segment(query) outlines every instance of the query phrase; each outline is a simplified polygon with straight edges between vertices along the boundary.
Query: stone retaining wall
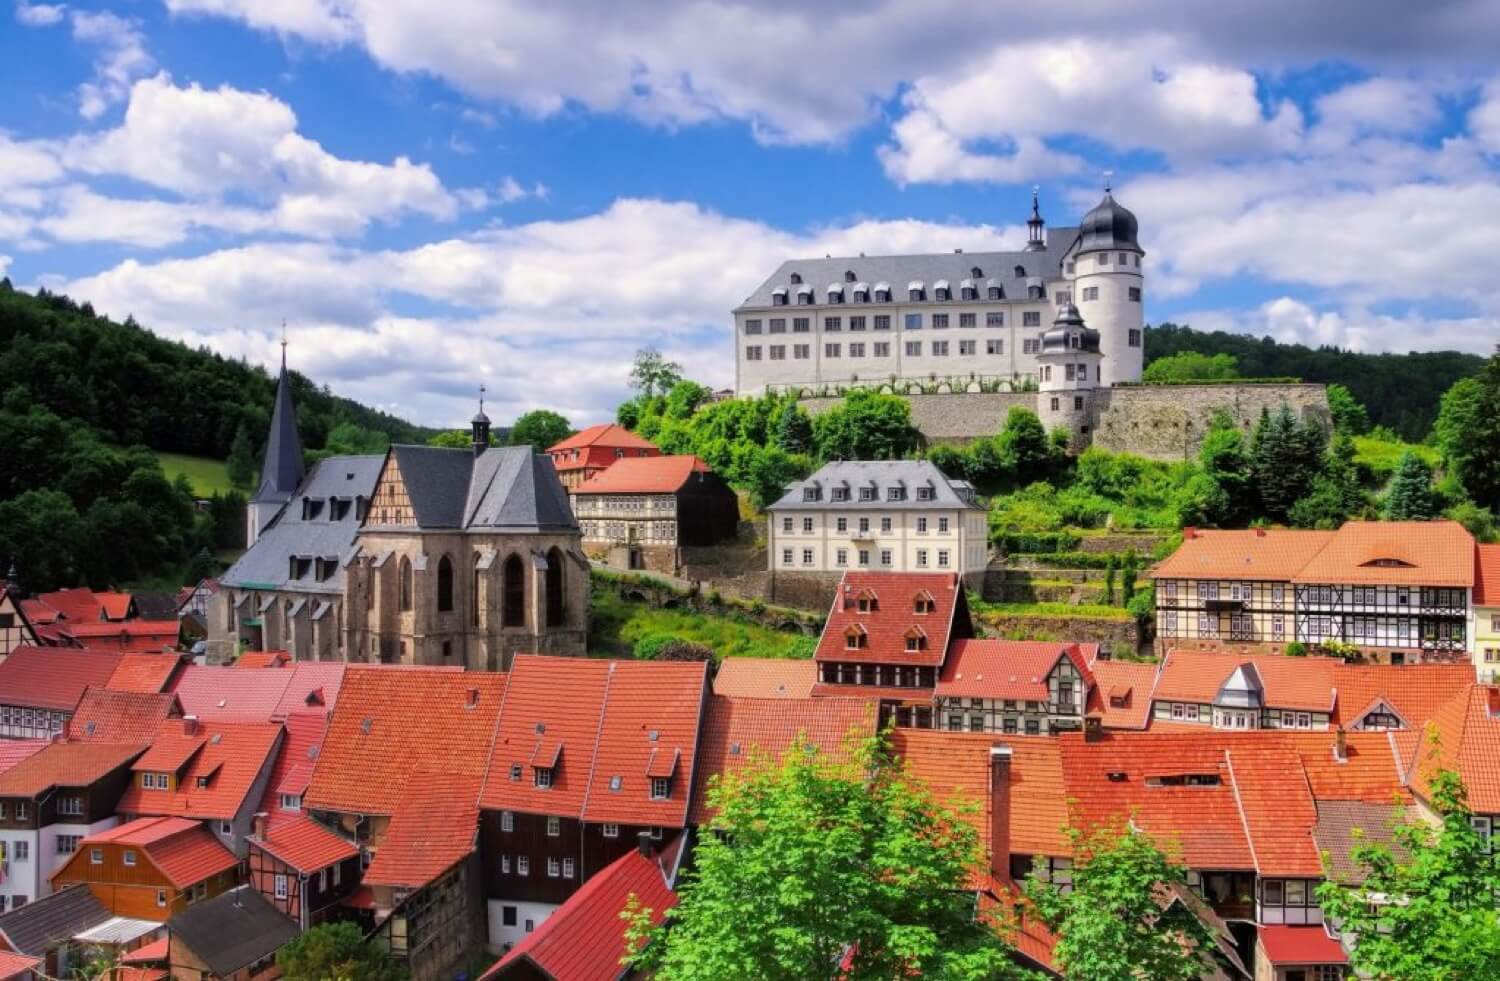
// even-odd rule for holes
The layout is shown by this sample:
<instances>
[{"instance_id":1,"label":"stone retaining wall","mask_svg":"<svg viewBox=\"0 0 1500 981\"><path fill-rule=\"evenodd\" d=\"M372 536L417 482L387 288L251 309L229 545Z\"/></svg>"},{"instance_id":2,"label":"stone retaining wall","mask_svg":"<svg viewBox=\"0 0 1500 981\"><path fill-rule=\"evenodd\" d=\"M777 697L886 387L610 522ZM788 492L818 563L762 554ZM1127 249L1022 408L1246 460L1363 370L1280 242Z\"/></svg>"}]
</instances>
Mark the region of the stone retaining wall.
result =
<instances>
[{"instance_id":1,"label":"stone retaining wall","mask_svg":"<svg viewBox=\"0 0 1500 981\"><path fill-rule=\"evenodd\" d=\"M978 619L979 632L985 636L1009 639L1096 642L1106 651L1117 656L1150 652L1142 650L1140 632L1134 619L1110 619L1081 616L1062 617L1058 616L987 614Z\"/></svg>"}]
</instances>

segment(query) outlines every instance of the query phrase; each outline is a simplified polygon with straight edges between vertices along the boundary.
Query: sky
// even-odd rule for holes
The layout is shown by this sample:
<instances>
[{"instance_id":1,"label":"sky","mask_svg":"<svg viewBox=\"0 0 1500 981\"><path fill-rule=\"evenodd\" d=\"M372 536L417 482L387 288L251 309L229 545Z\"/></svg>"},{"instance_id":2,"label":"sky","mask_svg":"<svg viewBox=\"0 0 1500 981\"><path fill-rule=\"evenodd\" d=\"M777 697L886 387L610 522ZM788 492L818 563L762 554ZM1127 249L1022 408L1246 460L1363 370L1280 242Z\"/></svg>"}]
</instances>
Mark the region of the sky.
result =
<instances>
[{"instance_id":1,"label":"sky","mask_svg":"<svg viewBox=\"0 0 1500 981\"><path fill-rule=\"evenodd\" d=\"M1146 318L1370 351L1455 349L1488 354L1500 334L1500 0L1223 0L1068 0L1003 6L946 0L698 0L694 3L488 0L117 0L103 5L19 3L0 14L0 267L21 288L44 286L192 344L273 366L285 321L291 366L335 391L428 425L462 425L482 383L497 424L535 407L557 408L578 426L611 418L638 348L654 347L715 388L733 379L731 310L787 257L1019 247L1034 187L1051 225L1074 225L1111 180L1116 198L1138 215L1146 258Z\"/></svg>"}]
</instances>

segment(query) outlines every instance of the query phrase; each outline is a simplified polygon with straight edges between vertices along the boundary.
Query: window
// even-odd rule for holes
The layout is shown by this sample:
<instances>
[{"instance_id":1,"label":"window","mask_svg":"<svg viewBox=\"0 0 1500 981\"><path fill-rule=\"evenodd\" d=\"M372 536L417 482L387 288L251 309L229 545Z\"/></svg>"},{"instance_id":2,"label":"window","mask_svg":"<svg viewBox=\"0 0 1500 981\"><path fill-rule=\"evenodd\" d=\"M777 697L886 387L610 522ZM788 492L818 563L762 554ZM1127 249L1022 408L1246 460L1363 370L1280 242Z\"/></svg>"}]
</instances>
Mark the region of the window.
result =
<instances>
[{"instance_id":1,"label":"window","mask_svg":"<svg viewBox=\"0 0 1500 981\"><path fill-rule=\"evenodd\" d=\"M783 565L793 565L793 549L789 548L784 548L782 551L782 561Z\"/></svg>"},{"instance_id":2,"label":"window","mask_svg":"<svg viewBox=\"0 0 1500 981\"><path fill-rule=\"evenodd\" d=\"M873 318L873 328L878 331L891 329L891 319L890 315L875 315Z\"/></svg>"},{"instance_id":3,"label":"window","mask_svg":"<svg viewBox=\"0 0 1500 981\"><path fill-rule=\"evenodd\" d=\"M1039 327L1041 324L1041 315L1039 311L1024 311L1023 318L1022 327Z\"/></svg>"},{"instance_id":4,"label":"window","mask_svg":"<svg viewBox=\"0 0 1500 981\"><path fill-rule=\"evenodd\" d=\"M276 874L274 877L274 895L277 900L286 900L288 897L288 887L287 876L284 874Z\"/></svg>"},{"instance_id":5,"label":"window","mask_svg":"<svg viewBox=\"0 0 1500 981\"><path fill-rule=\"evenodd\" d=\"M938 550L937 557L937 563L939 568L945 568L949 566L949 556L950 554L948 550Z\"/></svg>"},{"instance_id":6,"label":"window","mask_svg":"<svg viewBox=\"0 0 1500 981\"><path fill-rule=\"evenodd\" d=\"M873 356L879 358L890 357L890 347L889 342L878 342L873 345Z\"/></svg>"},{"instance_id":7,"label":"window","mask_svg":"<svg viewBox=\"0 0 1500 981\"><path fill-rule=\"evenodd\" d=\"M92 848L90 854L90 863L96 865L103 864L104 860L103 848Z\"/></svg>"},{"instance_id":8,"label":"window","mask_svg":"<svg viewBox=\"0 0 1500 981\"><path fill-rule=\"evenodd\" d=\"M529 875L530 864L528 855L517 856L516 863L517 874L524 877Z\"/></svg>"},{"instance_id":9,"label":"window","mask_svg":"<svg viewBox=\"0 0 1500 981\"><path fill-rule=\"evenodd\" d=\"M857 315L849 317L849 331L862 331L866 330L867 319L865 315Z\"/></svg>"},{"instance_id":10,"label":"window","mask_svg":"<svg viewBox=\"0 0 1500 981\"><path fill-rule=\"evenodd\" d=\"M892 530L892 518L888 516L881 518L881 533L889 534Z\"/></svg>"},{"instance_id":11,"label":"window","mask_svg":"<svg viewBox=\"0 0 1500 981\"><path fill-rule=\"evenodd\" d=\"M557 878L560 874L560 861L556 858L549 857L547 860L547 876L551 878Z\"/></svg>"},{"instance_id":12,"label":"window","mask_svg":"<svg viewBox=\"0 0 1500 981\"><path fill-rule=\"evenodd\" d=\"M1099 288L1096 286L1089 286L1082 289L1082 298L1084 302L1097 301L1099 298Z\"/></svg>"},{"instance_id":13,"label":"window","mask_svg":"<svg viewBox=\"0 0 1500 981\"><path fill-rule=\"evenodd\" d=\"M56 839L56 853L60 855L66 855L73 854L77 849L81 840L81 835L67 835L58 835Z\"/></svg>"},{"instance_id":14,"label":"window","mask_svg":"<svg viewBox=\"0 0 1500 981\"><path fill-rule=\"evenodd\" d=\"M122 854L122 862L124 866L131 867L137 865L137 856L135 851L131 849L125 849ZM25 843L23 842L16 842L17 847Z\"/></svg>"},{"instance_id":15,"label":"window","mask_svg":"<svg viewBox=\"0 0 1500 981\"><path fill-rule=\"evenodd\" d=\"M1141 287L1128 287L1128 299L1132 302L1141 302Z\"/></svg>"},{"instance_id":16,"label":"window","mask_svg":"<svg viewBox=\"0 0 1500 981\"><path fill-rule=\"evenodd\" d=\"M1039 353L1039 339L1034 338L1023 339L1023 354L1035 354Z\"/></svg>"},{"instance_id":17,"label":"window","mask_svg":"<svg viewBox=\"0 0 1500 981\"><path fill-rule=\"evenodd\" d=\"M926 534L928 530L928 519L924 516L919 516L916 520L916 534Z\"/></svg>"},{"instance_id":18,"label":"window","mask_svg":"<svg viewBox=\"0 0 1500 981\"><path fill-rule=\"evenodd\" d=\"M802 523L802 531L810 535L813 531L813 519L810 517L804 517Z\"/></svg>"},{"instance_id":19,"label":"window","mask_svg":"<svg viewBox=\"0 0 1500 981\"><path fill-rule=\"evenodd\" d=\"M938 522L938 532L941 534L946 534L949 530L949 523L950 519L947 517L939 517Z\"/></svg>"},{"instance_id":20,"label":"window","mask_svg":"<svg viewBox=\"0 0 1500 981\"><path fill-rule=\"evenodd\" d=\"M1133 347L1141 347L1141 342L1142 332L1137 329L1130 329L1128 332L1128 346Z\"/></svg>"},{"instance_id":21,"label":"window","mask_svg":"<svg viewBox=\"0 0 1500 981\"><path fill-rule=\"evenodd\" d=\"M297 812L301 810L301 795L297 794L284 793L280 795L280 808L285 811Z\"/></svg>"},{"instance_id":22,"label":"window","mask_svg":"<svg viewBox=\"0 0 1500 981\"><path fill-rule=\"evenodd\" d=\"M1108 253L1101 253L1098 257L1097 261L1099 266L1104 266L1110 264L1110 257Z\"/></svg>"},{"instance_id":23,"label":"window","mask_svg":"<svg viewBox=\"0 0 1500 981\"><path fill-rule=\"evenodd\" d=\"M746 361L758 361L762 360L762 348L759 346L748 346L746 349Z\"/></svg>"},{"instance_id":24,"label":"window","mask_svg":"<svg viewBox=\"0 0 1500 981\"><path fill-rule=\"evenodd\" d=\"M921 342L917 341L907 341L905 344L905 355L909 357L921 356Z\"/></svg>"},{"instance_id":25,"label":"window","mask_svg":"<svg viewBox=\"0 0 1500 981\"><path fill-rule=\"evenodd\" d=\"M782 529L784 533L792 533L793 529L793 518L790 516L783 516ZM813 488L806 488L804 491L804 500L814 500L817 498L808 496L817 493Z\"/></svg>"},{"instance_id":26,"label":"window","mask_svg":"<svg viewBox=\"0 0 1500 981\"><path fill-rule=\"evenodd\" d=\"M972 340L959 341L959 352L961 356L970 356L976 354L976 342Z\"/></svg>"},{"instance_id":27,"label":"window","mask_svg":"<svg viewBox=\"0 0 1500 981\"><path fill-rule=\"evenodd\" d=\"M650 793L653 800L666 800L669 796L670 782L668 778L658 777L653 777L651 783Z\"/></svg>"},{"instance_id":28,"label":"window","mask_svg":"<svg viewBox=\"0 0 1500 981\"><path fill-rule=\"evenodd\" d=\"M514 829L514 814L509 811L501 811L501 830L504 832L512 832Z\"/></svg>"},{"instance_id":29,"label":"window","mask_svg":"<svg viewBox=\"0 0 1500 981\"><path fill-rule=\"evenodd\" d=\"M847 565L848 550L844 548L840 548L836 550L835 557L835 565L841 567Z\"/></svg>"},{"instance_id":30,"label":"window","mask_svg":"<svg viewBox=\"0 0 1500 981\"><path fill-rule=\"evenodd\" d=\"M793 333L806 333L810 331L810 318L806 317L797 317L793 319Z\"/></svg>"},{"instance_id":31,"label":"window","mask_svg":"<svg viewBox=\"0 0 1500 981\"><path fill-rule=\"evenodd\" d=\"M412 607L412 595L413 591L412 580L412 568L409 558L403 556L399 565L399 607L401 611L410 611Z\"/></svg>"},{"instance_id":32,"label":"window","mask_svg":"<svg viewBox=\"0 0 1500 981\"><path fill-rule=\"evenodd\" d=\"M785 360L785 355L786 349L784 345L772 345L769 349L769 359L773 361Z\"/></svg>"},{"instance_id":33,"label":"window","mask_svg":"<svg viewBox=\"0 0 1500 981\"><path fill-rule=\"evenodd\" d=\"M840 533L847 533L848 521L847 517L838 517L836 520L836 530Z\"/></svg>"},{"instance_id":34,"label":"window","mask_svg":"<svg viewBox=\"0 0 1500 981\"><path fill-rule=\"evenodd\" d=\"M513 553L506 560L503 566L502 607L502 624L508 627L525 626L525 587L523 562L519 556Z\"/></svg>"},{"instance_id":35,"label":"window","mask_svg":"<svg viewBox=\"0 0 1500 981\"><path fill-rule=\"evenodd\" d=\"M83 800L79 797L63 797L58 800L57 810L60 815L79 816L83 815Z\"/></svg>"},{"instance_id":36,"label":"window","mask_svg":"<svg viewBox=\"0 0 1500 981\"><path fill-rule=\"evenodd\" d=\"M945 341L934 341L932 344L932 356L947 356L949 352L949 342Z\"/></svg>"},{"instance_id":37,"label":"window","mask_svg":"<svg viewBox=\"0 0 1500 981\"><path fill-rule=\"evenodd\" d=\"M437 611L442 612L450 612L453 608L453 565L448 556L444 555L439 561L437 571Z\"/></svg>"},{"instance_id":38,"label":"window","mask_svg":"<svg viewBox=\"0 0 1500 981\"><path fill-rule=\"evenodd\" d=\"M825 343L825 357L830 358L836 358L840 357L840 344L836 343Z\"/></svg>"},{"instance_id":39,"label":"window","mask_svg":"<svg viewBox=\"0 0 1500 981\"><path fill-rule=\"evenodd\" d=\"M922 315L918 313L910 313L905 315L904 322L906 330L912 330L921 329L922 325Z\"/></svg>"},{"instance_id":40,"label":"window","mask_svg":"<svg viewBox=\"0 0 1500 981\"><path fill-rule=\"evenodd\" d=\"M762 321L759 319L747 319L744 323L744 333L748 335L759 335L762 331Z\"/></svg>"},{"instance_id":41,"label":"window","mask_svg":"<svg viewBox=\"0 0 1500 981\"><path fill-rule=\"evenodd\" d=\"M810 548L806 548L802 550L802 565L811 565L814 561L814 550Z\"/></svg>"},{"instance_id":42,"label":"window","mask_svg":"<svg viewBox=\"0 0 1500 981\"><path fill-rule=\"evenodd\" d=\"M1084 399L1080 396L1075 396L1073 400L1073 407L1075 411L1081 411L1084 406Z\"/></svg>"},{"instance_id":43,"label":"window","mask_svg":"<svg viewBox=\"0 0 1500 981\"><path fill-rule=\"evenodd\" d=\"M841 317L825 317L823 323L825 331L830 332L836 332L841 330Z\"/></svg>"},{"instance_id":44,"label":"window","mask_svg":"<svg viewBox=\"0 0 1500 981\"><path fill-rule=\"evenodd\" d=\"M785 318L772 318L769 322L769 333L774 334L782 334L786 333L786 322Z\"/></svg>"},{"instance_id":45,"label":"window","mask_svg":"<svg viewBox=\"0 0 1500 981\"><path fill-rule=\"evenodd\" d=\"M543 767L534 767L534 786L541 789L550 789L552 785L553 772L551 768Z\"/></svg>"},{"instance_id":46,"label":"window","mask_svg":"<svg viewBox=\"0 0 1500 981\"><path fill-rule=\"evenodd\" d=\"M941 314L934 314L932 317L932 325L933 329L947 329L949 325L949 315L945 313Z\"/></svg>"},{"instance_id":47,"label":"window","mask_svg":"<svg viewBox=\"0 0 1500 981\"><path fill-rule=\"evenodd\" d=\"M804 344L793 345L793 358L799 360L805 360L810 358L810 345Z\"/></svg>"},{"instance_id":48,"label":"window","mask_svg":"<svg viewBox=\"0 0 1500 981\"><path fill-rule=\"evenodd\" d=\"M924 568L928 566L928 552L924 549L919 549L916 553L916 565L920 568Z\"/></svg>"},{"instance_id":49,"label":"window","mask_svg":"<svg viewBox=\"0 0 1500 981\"><path fill-rule=\"evenodd\" d=\"M163 889L158 889L156 893L156 903L157 907L162 908L166 907L167 903L167 892ZM279 895L278 898L285 898L284 891L285 887L283 882L282 886L283 894ZM284 879L286 876L278 876L278 878Z\"/></svg>"},{"instance_id":50,"label":"window","mask_svg":"<svg viewBox=\"0 0 1500 981\"><path fill-rule=\"evenodd\" d=\"M1004 343L1003 339L990 339L986 341L986 353L989 355L1004 355Z\"/></svg>"},{"instance_id":51,"label":"window","mask_svg":"<svg viewBox=\"0 0 1500 981\"><path fill-rule=\"evenodd\" d=\"M869 567L870 550L862 549L858 551L858 562L860 567Z\"/></svg>"},{"instance_id":52,"label":"window","mask_svg":"<svg viewBox=\"0 0 1500 981\"><path fill-rule=\"evenodd\" d=\"M548 816L546 822L546 834L550 837L560 837L560 818L556 816Z\"/></svg>"},{"instance_id":53,"label":"window","mask_svg":"<svg viewBox=\"0 0 1500 981\"><path fill-rule=\"evenodd\" d=\"M602 824L601 829L602 837L609 838L619 838L619 824Z\"/></svg>"},{"instance_id":54,"label":"window","mask_svg":"<svg viewBox=\"0 0 1500 981\"><path fill-rule=\"evenodd\" d=\"M865 345L862 343L851 343L849 346L849 353L851 358L861 358L865 356Z\"/></svg>"}]
</instances>

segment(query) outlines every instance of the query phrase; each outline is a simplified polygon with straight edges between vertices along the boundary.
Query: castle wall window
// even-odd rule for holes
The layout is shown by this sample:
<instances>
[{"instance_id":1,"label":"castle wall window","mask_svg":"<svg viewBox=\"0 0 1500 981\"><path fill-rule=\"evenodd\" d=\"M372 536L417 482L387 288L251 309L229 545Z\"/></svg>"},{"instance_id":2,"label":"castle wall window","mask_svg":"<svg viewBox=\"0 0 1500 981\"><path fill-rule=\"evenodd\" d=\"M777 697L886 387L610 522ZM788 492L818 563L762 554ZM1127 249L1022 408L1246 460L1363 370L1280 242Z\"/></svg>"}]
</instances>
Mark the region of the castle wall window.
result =
<instances>
[{"instance_id":1,"label":"castle wall window","mask_svg":"<svg viewBox=\"0 0 1500 981\"><path fill-rule=\"evenodd\" d=\"M921 342L917 341L907 341L905 344L905 354L910 357L921 355Z\"/></svg>"},{"instance_id":2,"label":"castle wall window","mask_svg":"<svg viewBox=\"0 0 1500 981\"><path fill-rule=\"evenodd\" d=\"M992 355L1003 355L1004 351L1004 341L1000 339L987 340L986 347L987 354Z\"/></svg>"},{"instance_id":3,"label":"castle wall window","mask_svg":"<svg viewBox=\"0 0 1500 981\"><path fill-rule=\"evenodd\" d=\"M945 341L937 341L932 343L932 352L933 356L947 356L949 352L949 342Z\"/></svg>"},{"instance_id":4,"label":"castle wall window","mask_svg":"<svg viewBox=\"0 0 1500 981\"><path fill-rule=\"evenodd\" d=\"M547 554L547 566L545 578L546 600L546 622L549 627L562 626L565 620L565 596L564 557L555 546Z\"/></svg>"},{"instance_id":5,"label":"castle wall window","mask_svg":"<svg viewBox=\"0 0 1500 981\"><path fill-rule=\"evenodd\" d=\"M1142 332L1138 329L1130 329L1128 332L1128 346L1133 347L1141 347Z\"/></svg>"},{"instance_id":6,"label":"castle wall window","mask_svg":"<svg viewBox=\"0 0 1500 981\"><path fill-rule=\"evenodd\" d=\"M977 315L974 313L961 313L959 316L959 328L974 328L977 324Z\"/></svg>"},{"instance_id":7,"label":"castle wall window","mask_svg":"<svg viewBox=\"0 0 1500 981\"><path fill-rule=\"evenodd\" d=\"M880 358L889 357L890 353L890 346L888 342L880 342L873 345L873 355Z\"/></svg>"},{"instance_id":8,"label":"castle wall window","mask_svg":"<svg viewBox=\"0 0 1500 981\"><path fill-rule=\"evenodd\" d=\"M841 330L841 317L825 317L823 324L825 331L835 332Z\"/></svg>"},{"instance_id":9,"label":"castle wall window","mask_svg":"<svg viewBox=\"0 0 1500 981\"><path fill-rule=\"evenodd\" d=\"M866 322L867 318L863 315L849 317L849 331L864 331L866 328Z\"/></svg>"},{"instance_id":10,"label":"castle wall window","mask_svg":"<svg viewBox=\"0 0 1500 981\"><path fill-rule=\"evenodd\" d=\"M853 343L849 345L849 354L851 358L862 358L865 354L865 345L862 343Z\"/></svg>"},{"instance_id":11,"label":"castle wall window","mask_svg":"<svg viewBox=\"0 0 1500 981\"><path fill-rule=\"evenodd\" d=\"M1086 302L1097 301L1099 298L1099 288L1096 286L1083 287L1082 294L1082 299Z\"/></svg>"},{"instance_id":12,"label":"castle wall window","mask_svg":"<svg viewBox=\"0 0 1500 981\"><path fill-rule=\"evenodd\" d=\"M785 360L786 349L784 345L771 345L769 351L769 358L773 361L781 361Z\"/></svg>"},{"instance_id":13,"label":"castle wall window","mask_svg":"<svg viewBox=\"0 0 1500 981\"><path fill-rule=\"evenodd\" d=\"M1128 299L1132 302L1140 302L1142 298L1141 295L1141 287L1128 287Z\"/></svg>"},{"instance_id":14,"label":"castle wall window","mask_svg":"<svg viewBox=\"0 0 1500 981\"><path fill-rule=\"evenodd\" d=\"M408 558L402 557L399 568L399 609L404 612L412 610L413 581L412 567Z\"/></svg>"},{"instance_id":15,"label":"castle wall window","mask_svg":"<svg viewBox=\"0 0 1500 981\"><path fill-rule=\"evenodd\" d=\"M904 324L905 328L909 330L921 329L922 325L922 315L918 313L910 313L905 315Z\"/></svg>"},{"instance_id":16,"label":"castle wall window","mask_svg":"<svg viewBox=\"0 0 1500 981\"><path fill-rule=\"evenodd\" d=\"M507 627L517 627L525 625L525 597L524 566L519 556L512 553L506 560L503 567L502 612L502 624Z\"/></svg>"},{"instance_id":17,"label":"castle wall window","mask_svg":"<svg viewBox=\"0 0 1500 981\"><path fill-rule=\"evenodd\" d=\"M762 331L762 321L759 319L747 319L744 324L744 333L747 335L759 335Z\"/></svg>"},{"instance_id":18,"label":"castle wall window","mask_svg":"<svg viewBox=\"0 0 1500 981\"><path fill-rule=\"evenodd\" d=\"M971 340L959 341L959 351L960 355L974 355L976 352L976 342Z\"/></svg>"},{"instance_id":19,"label":"castle wall window","mask_svg":"<svg viewBox=\"0 0 1500 981\"><path fill-rule=\"evenodd\" d=\"M1098 265L1102 267L1110 263L1110 257L1108 253L1101 253L1098 257Z\"/></svg>"},{"instance_id":20,"label":"castle wall window","mask_svg":"<svg viewBox=\"0 0 1500 981\"><path fill-rule=\"evenodd\" d=\"M1023 339L1023 354L1035 354L1039 353L1039 339L1034 338Z\"/></svg>"},{"instance_id":21,"label":"castle wall window","mask_svg":"<svg viewBox=\"0 0 1500 981\"><path fill-rule=\"evenodd\" d=\"M810 356L810 345L805 344L793 345L793 353L794 359L801 360L807 360Z\"/></svg>"},{"instance_id":22,"label":"castle wall window","mask_svg":"<svg viewBox=\"0 0 1500 981\"><path fill-rule=\"evenodd\" d=\"M769 333L774 334L786 333L786 322L785 318L773 318L769 320Z\"/></svg>"},{"instance_id":23,"label":"castle wall window","mask_svg":"<svg viewBox=\"0 0 1500 981\"><path fill-rule=\"evenodd\" d=\"M991 300L996 300L1003 299L1004 297L1003 289L998 286L991 286L987 288L987 298Z\"/></svg>"},{"instance_id":24,"label":"castle wall window","mask_svg":"<svg viewBox=\"0 0 1500 981\"><path fill-rule=\"evenodd\" d=\"M1075 411L1081 411L1084 407L1084 399L1080 396L1074 396L1074 407Z\"/></svg>"},{"instance_id":25,"label":"castle wall window","mask_svg":"<svg viewBox=\"0 0 1500 981\"><path fill-rule=\"evenodd\" d=\"M481 572L480 567L481 557L479 553L475 552L472 559L471 570L470 597L470 621L472 626L479 626L481 622Z\"/></svg>"},{"instance_id":26,"label":"castle wall window","mask_svg":"<svg viewBox=\"0 0 1500 981\"><path fill-rule=\"evenodd\" d=\"M830 358L836 358L840 357L841 344L835 343L829 343L825 345L825 357Z\"/></svg>"},{"instance_id":27,"label":"castle wall window","mask_svg":"<svg viewBox=\"0 0 1500 981\"><path fill-rule=\"evenodd\" d=\"M1051 411L1058 411L1060 407L1060 402L1058 397L1052 397L1050 400L1050 407Z\"/></svg>"},{"instance_id":28,"label":"castle wall window","mask_svg":"<svg viewBox=\"0 0 1500 981\"><path fill-rule=\"evenodd\" d=\"M1037 327L1041 326L1041 315L1039 311L1024 311L1023 316L1022 327Z\"/></svg>"},{"instance_id":29,"label":"castle wall window","mask_svg":"<svg viewBox=\"0 0 1500 981\"><path fill-rule=\"evenodd\" d=\"M933 329L945 329L949 327L949 315L945 313L941 314L934 314L932 317L932 325Z\"/></svg>"},{"instance_id":30,"label":"castle wall window","mask_svg":"<svg viewBox=\"0 0 1500 981\"><path fill-rule=\"evenodd\" d=\"M878 330L891 330L891 319L890 315L875 315L873 318L873 329Z\"/></svg>"},{"instance_id":31,"label":"castle wall window","mask_svg":"<svg viewBox=\"0 0 1500 981\"><path fill-rule=\"evenodd\" d=\"M758 361L762 360L762 348L759 346L750 346L746 348L746 361Z\"/></svg>"},{"instance_id":32,"label":"castle wall window","mask_svg":"<svg viewBox=\"0 0 1500 981\"><path fill-rule=\"evenodd\" d=\"M810 331L810 318L806 317L793 318L793 332L798 333L806 333Z\"/></svg>"},{"instance_id":33,"label":"castle wall window","mask_svg":"<svg viewBox=\"0 0 1500 981\"><path fill-rule=\"evenodd\" d=\"M450 612L453 608L453 568L449 557L445 554L439 561L437 571L437 611L442 612Z\"/></svg>"},{"instance_id":34,"label":"castle wall window","mask_svg":"<svg viewBox=\"0 0 1500 981\"><path fill-rule=\"evenodd\" d=\"M1122 266L1128 265L1128 255L1125 253L1118 253L1117 258L1118 264Z\"/></svg>"},{"instance_id":35,"label":"castle wall window","mask_svg":"<svg viewBox=\"0 0 1500 981\"><path fill-rule=\"evenodd\" d=\"M991 311L986 313L986 327L1003 327L1005 323L1004 317L1004 313L999 311Z\"/></svg>"}]
</instances>

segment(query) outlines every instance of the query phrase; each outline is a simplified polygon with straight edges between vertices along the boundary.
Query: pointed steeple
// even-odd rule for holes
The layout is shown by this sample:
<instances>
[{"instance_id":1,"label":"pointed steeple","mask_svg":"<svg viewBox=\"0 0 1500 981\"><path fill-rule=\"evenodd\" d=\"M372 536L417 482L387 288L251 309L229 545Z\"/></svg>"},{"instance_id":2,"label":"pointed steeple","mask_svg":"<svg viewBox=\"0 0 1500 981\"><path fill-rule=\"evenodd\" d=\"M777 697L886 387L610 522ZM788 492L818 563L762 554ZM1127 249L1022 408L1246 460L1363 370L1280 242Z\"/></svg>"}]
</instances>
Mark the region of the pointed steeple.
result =
<instances>
[{"instance_id":1,"label":"pointed steeple","mask_svg":"<svg viewBox=\"0 0 1500 981\"><path fill-rule=\"evenodd\" d=\"M282 361L268 439L261 474L261 484L253 501L260 502L283 502L291 498L305 475L302 453L286 364L286 340L283 332L282 349Z\"/></svg>"},{"instance_id":2,"label":"pointed steeple","mask_svg":"<svg viewBox=\"0 0 1500 981\"><path fill-rule=\"evenodd\" d=\"M1028 240L1024 250L1030 252L1045 250L1044 231L1045 223L1039 211L1039 187L1033 187L1032 213L1027 222L1028 230Z\"/></svg>"},{"instance_id":3,"label":"pointed steeple","mask_svg":"<svg viewBox=\"0 0 1500 981\"><path fill-rule=\"evenodd\" d=\"M472 449L475 456L479 456L489 447L490 429L491 421L484 411L484 395L487 389L482 383L479 387L479 406L478 411L471 421L472 436L471 441Z\"/></svg>"}]
</instances>

